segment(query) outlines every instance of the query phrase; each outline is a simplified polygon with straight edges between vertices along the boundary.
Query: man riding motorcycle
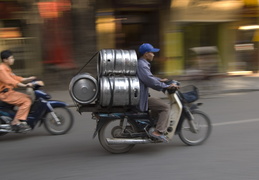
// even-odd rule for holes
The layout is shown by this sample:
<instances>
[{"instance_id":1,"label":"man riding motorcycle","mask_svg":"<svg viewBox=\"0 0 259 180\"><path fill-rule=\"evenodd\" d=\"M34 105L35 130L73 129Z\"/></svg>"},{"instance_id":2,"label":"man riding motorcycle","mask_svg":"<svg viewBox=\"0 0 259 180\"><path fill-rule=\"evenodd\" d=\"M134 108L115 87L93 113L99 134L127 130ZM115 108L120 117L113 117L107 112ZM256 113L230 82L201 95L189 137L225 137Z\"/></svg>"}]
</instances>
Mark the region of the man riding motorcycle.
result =
<instances>
[{"instance_id":1,"label":"man riding motorcycle","mask_svg":"<svg viewBox=\"0 0 259 180\"><path fill-rule=\"evenodd\" d=\"M21 130L31 128L27 125L26 120L32 103L30 97L26 94L15 91L14 88L21 87L32 87L32 83L25 83L36 79L36 78L37 77L33 76L26 78L20 76L16 76L12 71L10 67L10 66L14 64L15 58L14 60L13 53L9 50L5 50L1 52L1 56L2 62L0 65L0 100L9 104L10 104L14 105L18 107L18 110L14 118L11 123L13 131L19 131Z\"/></svg>"},{"instance_id":2,"label":"man riding motorcycle","mask_svg":"<svg viewBox=\"0 0 259 180\"><path fill-rule=\"evenodd\" d=\"M158 91L162 91L164 89L178 88L177 84L172 84L168 85L164 82L168 80L166 79L161 79L157 77L156 77L152 74L150 69L151 67L150 63L152 62L154 57L154 53L159 51L161 49L154 48L151 44L147 43L143 43L139 48L139 52L141 56L138 62L137 75L140 81L140 102L138 108L141 111L147 111L149 108L153 114L154 112L159 115L158 116L158 120L156 128L156 130L150 134L153 137L161 140L165 142L168 142L167 138L163 134L166 130L170 113L170 108L168 104L166 104L161 100L157 98L149 97L149 88L151 88Z\"/></svg>"}]
</instances>

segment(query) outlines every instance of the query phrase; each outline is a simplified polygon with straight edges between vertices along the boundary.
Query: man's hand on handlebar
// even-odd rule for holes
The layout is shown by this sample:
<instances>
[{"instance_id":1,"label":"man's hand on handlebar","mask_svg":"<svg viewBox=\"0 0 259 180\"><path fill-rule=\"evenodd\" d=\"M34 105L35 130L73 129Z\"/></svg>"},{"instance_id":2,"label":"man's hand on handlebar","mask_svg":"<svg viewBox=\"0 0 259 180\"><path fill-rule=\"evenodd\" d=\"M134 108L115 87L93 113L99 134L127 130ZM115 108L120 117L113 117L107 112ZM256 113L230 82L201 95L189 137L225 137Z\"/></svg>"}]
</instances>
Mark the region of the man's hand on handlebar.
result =
<instances>
[{"instance_id":1,"label":"man's hand on handlebar","mask_svg":"<svg viewBox=\"0 0 259 180\"><path fill-rule=\"evenodd\" d=\"M172 84L171 83L167 89L179 89L181 87L173 83Z\"/></svg>"},{"instance_id":2,"label":"man's hand on handlebar","mask_svg":"<svg viewBox=\"0 0 259 180\"><path fill-rule=\"evenodd\" d=\"M174 91L180 88L180 82L173 80L166 80L164 83L168 85L169 85L169 86L163 90L164 94L167 89L168 93L171 93L169 94L176 92Z\"/></svg>"},{"instance_id":3,"label":"man's hand on handlebar","mask_svg":"<svg viewBox=\"0 0 259 180\"><path fill-rule=\"evenodd\" d=\"M33 83L27 83L26 85L27 89L29 87L33 87L34 86Z\"/></svg>"},{"instance_id":4,"label":"man's hand on handlebar","mask_svg":"<svg viewBox=\"0 0 259 180\"><path fill-rule=\"evenodd\" d=\"M44 86L44 82L42 81L34 81L32 82L24 84L26 83L18 83L17 85L18 87L22 87L25 88L23 87L29 88L27 87L34 88L36 86L40 86L40 87Z\"/></svg>"},{"instance_id":5,"label":"man's hand on handlebar","mask_svg":"<svg viewBox=\"0 0 259 180\"><path fill-rule=\"evenodd\" d=\"M164 84L170 85L165 89L170 90L176 90L180 88L180 82L174 80L162 79L159 81L166 83Z\"/></svg>"},{"instance_id":6,"label":"man's hand on handlebar","mask_svg":"<svg viewBox=\"0 0 259 180\"><path fill-rule=\"evenodd\" d=\"M40 87L44 86L44 82L42 81L34 81L30 83L25 84L28 86L26 87L29 87L42 86Z\"/></svg>"}]
</instances>

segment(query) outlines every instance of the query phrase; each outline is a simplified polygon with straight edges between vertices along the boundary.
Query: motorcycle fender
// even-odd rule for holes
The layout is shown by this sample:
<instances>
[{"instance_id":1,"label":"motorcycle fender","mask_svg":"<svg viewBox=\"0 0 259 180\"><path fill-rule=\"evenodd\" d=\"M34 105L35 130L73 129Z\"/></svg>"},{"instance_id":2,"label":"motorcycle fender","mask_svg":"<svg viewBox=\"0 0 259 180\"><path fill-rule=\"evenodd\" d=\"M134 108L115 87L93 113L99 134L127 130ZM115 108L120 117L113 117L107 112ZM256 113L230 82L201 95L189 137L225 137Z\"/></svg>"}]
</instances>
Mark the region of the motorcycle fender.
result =
<instances>
[{"instance_id":1,"label":"motorcycle fender","mask_svg":"<svg viewBox=\"0 0 259 180\"><path fill-rule=\"evenodd\" d=\"M53 107L65 107L69 105L64 102L60 101L48 101L48 102L51 106L51 107L55 108Z\"/></svg>"},{"instance_id":2,"label":"motorcycle fender","mask_svg":"<svg viewBox=\"0 0 259 180\"><path fill-rule=\"evenodd\" d=\"M93 135L93 140L95 138L99 131L102 127L103 126L105 121L101 119L97 121L96 127L95 131Z\"/></svg>"},{"instance_id":3,"label":"motorcycle fender","mask_svg":"<svg viewBox=\"0 0 259 180\"><path fill-rule=\"evenodd\" d=\"M192 104L190 108L191 111L197 109L198 109L198 105L196 104Z\"/></svg>"},{"instance_id":4,"label":"motorcycle fender","mask_svg":"<svg viewBox=\"0 0 259 180\"><path fill-rule=\"evenodd\" d=\"M179 122L176 129L175 134L179 134L180 131L184 120L185 118L184 113L183 115L183 111L182 114L181 114Z\"/></svg>"},{"instance_id":5,"label":"motorcycle fender","mask_svg":"<svg viewBox=\"0 0 259 180\"><path fill-rule=\"evenodd\" d=\"M184 113L185 112L182 112L179 122L177 126L176 133L177 134L180 132L183 122L186 117ZM198 106L200 105L194 104L190 107L191 112L196 109L198 109Z\"/></svg>"},{"instance_id":6,"label":"motorcycle fender","mask_svg":"<svg viewBox=\"0 0 259 180\"><path fill-rule=\"evenodd\" d=\"M45 113L50 112L54 111L53 110L53 108L58 107L67 107L68 106L65 102L52 100L50 101L45 101L46 105L47 105L47 109ZM43 118L40 122L39 126L41 126L43 122L43 119L45 118ZM43 117L45 117L46 113L45 115Z\"/></svg>"},{"instance_id":7,"label":"motorcycle fender","mask_svg":"<svg viewBox=\"0 0 259 180\"><path fill-rule=\"evenodd\" d=\"M95 131L93 135L93 138L95 138L99 131L107 120L118 119L124 118L124 116L122 116L119 114L114 113L110 114L103 113L105 114L98 114L97 123Z\"/></svg>"},{"instance_id":8,"label":"motorcycle fender","mask_svg":"<svg viewBox=\"0 0 259 180\"><path fill-rule=\"evenodd\" d=\"M118 119L123 118L114 114L113 115L105 114L104 114L105 116L101 118L98 119L96 124L96 128L93 135L93 139L94 139L99 131L103 126L106 121L113 119Z\"/></svg>"}]
</instances>

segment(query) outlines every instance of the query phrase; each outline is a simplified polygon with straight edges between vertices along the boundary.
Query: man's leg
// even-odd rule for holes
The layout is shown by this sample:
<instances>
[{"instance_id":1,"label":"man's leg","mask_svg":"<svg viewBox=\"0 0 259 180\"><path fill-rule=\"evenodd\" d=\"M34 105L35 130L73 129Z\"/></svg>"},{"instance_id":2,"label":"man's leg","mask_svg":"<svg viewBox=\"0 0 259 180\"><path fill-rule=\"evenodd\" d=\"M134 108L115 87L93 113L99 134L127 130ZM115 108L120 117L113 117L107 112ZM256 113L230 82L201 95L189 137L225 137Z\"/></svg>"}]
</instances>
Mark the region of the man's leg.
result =
<instances>
[{"instance_id":1,"label":"man's leg","mask_svg":"<svg viewBox=\"0 0 259 180\"><path fill-rule=\"evenodd\" d=\"M148 100L148 105L150 110L151 110L153 114L154 112L158 114L158 121L155 129L161 133L167 132L166 131L168 123L168 121L170 113L170 108L169 104L166 104L163 100L155 98L150 97Z\"/></svg>"},{"instance_id":2,"label":"man's leg","mask_svg":"<svg viewBox=\"0 0 259 180\"><path fill-rule=\"evenodd\" d=\"M29 112L30 110L31 105L31 101L29 97L26 94L14 91L10 91L12 92L8 92L8 94L6 94L6 98L3 99L3 101L13 105L18 106L18 110L14 118L14 119L11 124L13 125L18 124L20 124L20 121L18 120L26 120Z\"/></svg>"}]
</instances>

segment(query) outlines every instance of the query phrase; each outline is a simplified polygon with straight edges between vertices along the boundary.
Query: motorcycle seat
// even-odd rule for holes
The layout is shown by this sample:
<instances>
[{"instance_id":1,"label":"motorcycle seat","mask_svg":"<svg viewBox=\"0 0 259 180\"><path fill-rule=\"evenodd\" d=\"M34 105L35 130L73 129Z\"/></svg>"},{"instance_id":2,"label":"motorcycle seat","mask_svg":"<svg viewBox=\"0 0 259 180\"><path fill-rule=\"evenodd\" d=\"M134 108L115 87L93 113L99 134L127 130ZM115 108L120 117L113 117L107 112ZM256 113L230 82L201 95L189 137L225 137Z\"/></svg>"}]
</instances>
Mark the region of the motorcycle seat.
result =
<instances>
[{"instance_id":1,"label":"motorcycle seat","mask_svg":"<svg viewBox=\"0 0 259 180\"><path fill-rule=\"evenodd\" d=\"M13 107L15 106L2 101L0 101L0 107Z\"/></svg>"}]
</instances>

